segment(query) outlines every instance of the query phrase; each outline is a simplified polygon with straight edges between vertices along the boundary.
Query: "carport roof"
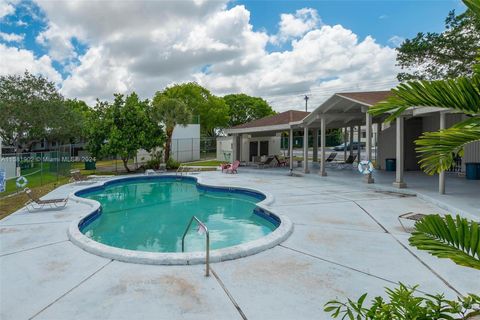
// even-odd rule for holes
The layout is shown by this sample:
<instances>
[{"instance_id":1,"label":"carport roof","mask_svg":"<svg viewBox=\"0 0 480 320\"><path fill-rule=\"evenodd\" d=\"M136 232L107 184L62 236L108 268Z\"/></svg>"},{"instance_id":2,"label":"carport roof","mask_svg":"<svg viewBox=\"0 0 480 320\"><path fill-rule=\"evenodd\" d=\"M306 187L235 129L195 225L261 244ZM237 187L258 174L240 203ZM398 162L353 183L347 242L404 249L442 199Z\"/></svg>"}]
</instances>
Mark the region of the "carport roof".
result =
<instances>
[{"instance_id":1,"label":"carport roof","mask_svg":"<svg viewBox=\"0 0 480 320\"><path fill-rule=\"evenodd\" d=\"M301 127L308 126L312 128L320 127L320 122L323 117L326 121L327 128L340 128L348 126L363 125L365 122L365 111L371 106L391 96L391 91L371 91L369 92L356 92L336 93L314 110L311 114L304 118L302 122L294 125L296 127ZM379 120L384 117L377 117Z\"/></svg>"}]
</instances>

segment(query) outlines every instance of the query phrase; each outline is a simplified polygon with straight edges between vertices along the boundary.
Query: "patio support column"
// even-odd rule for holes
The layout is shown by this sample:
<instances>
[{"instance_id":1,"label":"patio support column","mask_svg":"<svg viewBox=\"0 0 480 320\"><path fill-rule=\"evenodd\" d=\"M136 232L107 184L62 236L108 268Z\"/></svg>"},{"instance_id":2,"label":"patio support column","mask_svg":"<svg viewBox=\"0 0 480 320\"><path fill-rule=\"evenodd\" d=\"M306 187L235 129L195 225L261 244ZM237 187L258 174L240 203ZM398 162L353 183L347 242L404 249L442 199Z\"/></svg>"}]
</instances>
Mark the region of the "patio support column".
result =
<instances>
[{"instance_id":1,"label":"patio support column","mask_svg":"<svg viewBox=\"0 0 480 320\"><path fill-rule=\"evenodd\" d=\"M303 145L304 153L303 169L304 173L309 173L308 162L308 126L305 126L304 129Z\"/></svg>"},{"instance_id":2,"label":"patio support column","mask_svg":"<svg viewBox=\"0 0 480 320\"><path fill-rule=\"evenodd\" d=\"M399 188L406 188L407 186L404 180L404 117L401 116L396 119L396 179L392 186Z\"/></svg>"},{"instance_id":3,"label":"patio support column","mask_svg":"<svg viewBox=\"0 0 480 320\"><path fill-rule=\"evenodd\" d=\"M344 160L348 159L347 158L347 142L348 138L347 127L344 127L344 139L343 137L344 143Z\"/></svg>"},{"instance_id":4,"label":"patio support column","mask_svg":"<svg viewBox=\"0 0 480 320\"><path fill-rule=\"evenodd\" d=\"M366 117L366 160L368 161L372 161L372 117L370 113L369 114L368 109L367 109L365 113ZM374 180L370 172L369 174L365 175L365 182L371 184L369 183L374 183Z\"/></svg>"},{"instance_id":5,"label":"patio support column","mask_svg":"<svg viewBox=\"0 0 480 320\"><path fill-rule=\"evenodd\" d=\"M439 193L441 194L445 194L445 171L441 171L439 174ZM440 112L440 130L441 130L445 129L446 123L445 117L446 117L444 112Z\"/></svg>"},{"instance_id":6,"label":"patio support column","mask_svg":"<svg viewBox=\"0 0 480 320\"><path fill-rule=\"evenodd\" d=\"M237 147L238 139L237 140L238 134L233 134L232 137L232 160L231 158L232 164L234 160L239 160L238 158L239 156L237 151L238 151Z\"/></svg>"},{"instance_id":7,"label":"patio support column","mask_svg":"<svg viewBox=\"0 0 480 320\"><path fill-rule=\"evenodd\" d=\"M294 143L293 136L293 129L290 129L289 134L289 160L290 172L294 171L293 170L293 141Z\"/></svg>"},{"instance_id":8,"label":"patio support column","mask_svg":"<svg viewBox=\"0 0 480 320\"><path fill-rule=\"evenodd\" d=\"M357 150L357 155L358 153L357 160L360 161L361 161L361 129L361 125L358 125L357 130L358 128L357 137L357 143L358 141Z\"/></svg>"},{"instance_id":9,"label":"patio support column","mask_svg":"<svg viewBox=\"0 0 480 320\"><path fill-rule=\"evenodd\" d=\"M350 130L349 147L349 155L352 156L353 156L353 150L354 134L354 127L352 126L350 126Z\"/></svg>"},{"instance_id":10,"label":"patio support column","mask_svg":"<svg viewBox=\"0 0 480 320\"><path fill-rule=\"evenodd\" d=\"M313 162L318 162L318 135L319 131L316 127L314 130L313 128Z\"/></svg>"},{"instance_id":11,"label":"patio support column","mask_svg":"<svg viewBox=\"0 0 480 320\"><path fill-rule=\"evenodd\" d=\"M321 159L319 175L323 176L327 176L327 174L325 170L325 162L326 158L325 156L326 136L326 123L325 118L321 118L321 131L320 135L321 151Z\"/></svg>"}]
</instances>

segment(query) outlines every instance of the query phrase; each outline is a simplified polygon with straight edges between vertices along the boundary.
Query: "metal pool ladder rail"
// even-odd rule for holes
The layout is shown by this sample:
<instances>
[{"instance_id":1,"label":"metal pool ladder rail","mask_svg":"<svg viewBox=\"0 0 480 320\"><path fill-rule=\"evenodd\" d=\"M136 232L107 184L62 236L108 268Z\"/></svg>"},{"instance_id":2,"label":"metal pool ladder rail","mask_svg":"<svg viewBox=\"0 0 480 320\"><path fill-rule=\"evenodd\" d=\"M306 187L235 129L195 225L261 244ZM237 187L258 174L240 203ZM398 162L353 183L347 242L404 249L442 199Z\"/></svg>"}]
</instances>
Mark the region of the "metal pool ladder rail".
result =
<instances>
[{"instance_id":1,"label":"metal pool ladder rail","mask_svg":"<svg viewBox=\"0 0 480 320\"><path fill-rule=\"evenodd\" d=\"M195 220L204 231L206 235L206 276L209 276L209 248L210 247L209 232L207 226L195 216L192 216L186 229L182 237L182 252L184 252L184 245L185 237L187 234L191 226L193 221Z\"/></svg>"}]
</instances>

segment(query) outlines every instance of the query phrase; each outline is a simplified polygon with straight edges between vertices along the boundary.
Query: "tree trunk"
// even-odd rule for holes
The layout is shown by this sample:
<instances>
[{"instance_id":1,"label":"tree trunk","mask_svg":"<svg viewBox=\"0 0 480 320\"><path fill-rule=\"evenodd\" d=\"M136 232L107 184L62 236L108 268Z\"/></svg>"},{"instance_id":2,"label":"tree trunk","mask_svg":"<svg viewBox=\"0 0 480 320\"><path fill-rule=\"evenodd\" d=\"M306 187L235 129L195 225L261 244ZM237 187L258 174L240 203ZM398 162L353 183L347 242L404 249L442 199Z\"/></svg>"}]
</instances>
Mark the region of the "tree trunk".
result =
<instances>
[{"instance_id":1,"label":"tree trunk","mask_svg":"<svg viewBox=\"0 0 480 320\"><path fill-rule=\"evenodd\" d=\"M122 156L122 161L125 168L127 172L131 172L131 171L128 166L128 156L127 158L123 158Z\"/></svg>"},{"instance_id":2,"label":"tree trunk","mask_svg":"<svg viewBox=\"0 0 480 320\"><path fill-rule=\"evenodd\" d=\"M171 142L172 140L173 128L167 128L166 133L166 139L164 151L164 157L166 163L170 158Z\"/></svg>"}]
</instances>

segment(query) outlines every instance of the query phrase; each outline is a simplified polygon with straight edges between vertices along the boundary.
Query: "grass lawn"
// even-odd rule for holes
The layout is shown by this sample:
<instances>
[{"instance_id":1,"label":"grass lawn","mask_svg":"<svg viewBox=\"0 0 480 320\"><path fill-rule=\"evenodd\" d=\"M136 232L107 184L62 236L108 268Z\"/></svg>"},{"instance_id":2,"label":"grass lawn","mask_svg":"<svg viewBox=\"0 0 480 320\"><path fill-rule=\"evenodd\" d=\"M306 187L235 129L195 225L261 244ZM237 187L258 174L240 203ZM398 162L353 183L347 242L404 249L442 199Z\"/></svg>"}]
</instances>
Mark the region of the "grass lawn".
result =
<instances>
[{"instance_id":1,"label":"grass lawn","mask_svg":"<svg viewBox=\"0 0 480 320\"><path fill-rule=\"evenodd\" d=\"M29 199L25 193L14 194L7 197L2 193L2 198L0 198L0 220L24 206ZM48 193L56 188L61 185L65 184L69 182L69 178L65 177L59 177L58 183L56 180L56 175L55 178L55 182L46 183L42 186L32 187L29 182L29 187L32 189L36 196L40 197ZM13 180L14 184L15 189L15 180Z\"/></svg>"},{"instance_id":2,"label":"grass lawn","mask_svg":"<svg viewBox=\"0 0 480 320\"><path fill-rule=\"evenodd\" d=\"M200 161L192 162L182 163L182 165L201 166L220 166L220 164L225 163L225 161L209 160L203 160L205 161Z\"/></svg>"}]
</instances>

